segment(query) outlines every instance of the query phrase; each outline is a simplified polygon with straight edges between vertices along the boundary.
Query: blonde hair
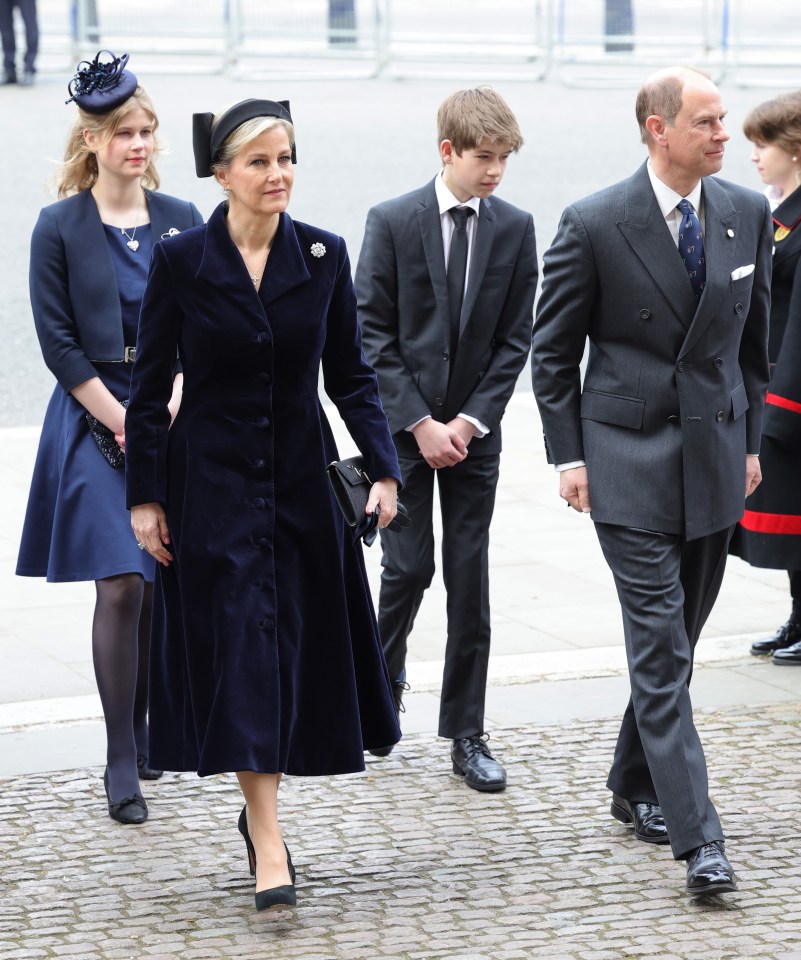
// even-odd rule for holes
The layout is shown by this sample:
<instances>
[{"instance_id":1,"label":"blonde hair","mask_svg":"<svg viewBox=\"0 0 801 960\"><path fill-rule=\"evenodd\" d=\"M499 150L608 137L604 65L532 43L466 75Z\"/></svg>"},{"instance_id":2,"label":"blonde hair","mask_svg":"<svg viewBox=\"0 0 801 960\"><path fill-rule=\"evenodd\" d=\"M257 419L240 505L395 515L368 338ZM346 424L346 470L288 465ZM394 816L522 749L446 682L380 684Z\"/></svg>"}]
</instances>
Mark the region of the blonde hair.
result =
<instances>
[{"instance_id":1,"label":"blonde hair","mask_svg":"<svg viewBox=\"0 0 801 960\"><path fill-rule=\"evenodd\" d=\"M103 147L109 142L126 116L138 107L151 117L154 133L158 126L158 118L149 95L140 85L130 97L119 106L105 114L92 114L78 108L78 115L68 137L62 166L56 177L58 198L63 198L91 188L98 179L98 165L94 151L90 150L84 139L84 129L94 133ZM163 146L154 136L154 147L150 162L142 176L142 186L154 190L158 189L160 181L154 162Z\"/></svg>"},{"instance_id":2,"label":"blonde hair","mask_svg":"<svg viewBox=\"0 0 801 960\"><path fill-rule=\"evenodd\" d=\"M286 120L272 116L262 116L253 118L242 123L227 137L219 151L219 156L211 165L211 169L214 174L226 169L241 150L263 133L277 126L282 127L287 133L290 145L294 145L294 126ZM216 114L212 123L212 133L220 120L227 111L227 109Z\"/></svg>"},{"instance_id":3,"label":"blonde hair","mask_svg":"<svg viewBox=\"0 0 801 960\"><path fill-rule=\"evenodd\" d=\"M513 152L518 152L524 142L515 116L503 98L490 86L480 86L474 89L460 90L450 95L440 106L437 114L438 144L445 140L450 141L457 155L461 155L465 149L474 149L485 140L497 144L508 144Z\"/></svg>"}]
</instances>

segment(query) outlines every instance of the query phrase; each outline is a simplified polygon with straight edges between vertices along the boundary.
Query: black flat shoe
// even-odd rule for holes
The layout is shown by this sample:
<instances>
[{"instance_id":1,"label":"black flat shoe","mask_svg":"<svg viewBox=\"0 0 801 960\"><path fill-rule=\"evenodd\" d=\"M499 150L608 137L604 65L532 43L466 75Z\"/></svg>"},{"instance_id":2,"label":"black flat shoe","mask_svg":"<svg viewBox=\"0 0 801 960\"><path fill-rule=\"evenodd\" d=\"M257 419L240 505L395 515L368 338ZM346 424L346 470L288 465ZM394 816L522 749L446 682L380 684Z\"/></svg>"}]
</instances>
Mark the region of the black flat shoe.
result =
<instances>
[{"instance_id":1,"label":"black flat shoe","mask_svg":"<svg viewBox=\"0 0 801 960\"><path fill-rule=\"evenodd\" d=\"M495 792L504 790L506 786L506 774L504 768L493 757L482 735L475 735L470 737L457 739L452 742L451 753L453 772L463 777L467 786L481 792Z\"/></svg>"},{"instance_id":2,"label":"black flat shoe","mask_svg":"<svg viewBox=\"0 0 801 960\"><path fill-rule=\"evenodd\" d=\"M410 685L404 681L393 681L391 685L396 716L400 724L400 713L405 712L405 708L402 703L403 694L410 689ZM387 756L393 751L395 744L389 746L372 748L367 750L371 755L382 758Z\"/></svg>"},{"instance_id":3,"label":"black flat shoe","mask_svg":"<svg viewBox=\"0 0 801 960\"><path fill-rule=\"evenodd\" d=\"M163 775L164 771L152 769L148 765L148 757L141 754L137 756L137 767L140 780L159 780Z\"/></svg>"},{"instance_id":4,"label":"black flat shoe","mask_svg":"<svg viewBox=\"0 0 801 960\"><path fill-rule=\"evenodd\" d=\"M686 888L687 892L694 895L733 892L738 889L734 871L725 855L723 841L713 841L702 846L691 852L687 859L687 875Z\"/></svg>"},{"instance_id":5,"label":"black flat shoe","mask_svg":"<svg viewBox=\"0 0 801 960\"><path fill-rule=\"evenodd\" d=\"M613 794L610 809L611 815L621 823L633 825L635 838L642 841L655 844L669 844L668 832L660 806L654 803L646 802L631 802Z\"/></svg>"},{"instance_id":6,"label":"black flat shoe","mask_svg":"<svg viewBox=\"0 0 801 960\"><path fill-rule=\"evenodd\" d=\"M246 844L249 865L249 869L251 876L255 876L256 872L256 856L255 849L249 834L247 822L247 803L240 813L238 823L238 828L244 839ZM296 871L293 865L290 852L285 842L284 845L287 856L287 863L290 876L293 886L296 879Z\"/></svg>"},{"instance_id":7,"label":"black flat shoe","mask_svg":"<svg viewBox=\"0 0 801 960\"><path fill-rule=\"evenodd\" d=\"M801 628L790 619L770 636L756 641L750 646L750 654L757 656L770 655L777 651L785 649L801 641Z\"/></svg>"},{"instance_id":8,"label":"black flat shoe","mask_svg":"<svg viewBox=\"0 0 801 960\"><path fill-rule=\"evenodd\" d=\"M138 792L132 796L118 801L112 802L109 796L108 779L108 772L106 767L103 779L108 805L109 816L114 820L123 824L142 824L148 819L148 807L143 797Z\"/></svg>"}]
</instances>

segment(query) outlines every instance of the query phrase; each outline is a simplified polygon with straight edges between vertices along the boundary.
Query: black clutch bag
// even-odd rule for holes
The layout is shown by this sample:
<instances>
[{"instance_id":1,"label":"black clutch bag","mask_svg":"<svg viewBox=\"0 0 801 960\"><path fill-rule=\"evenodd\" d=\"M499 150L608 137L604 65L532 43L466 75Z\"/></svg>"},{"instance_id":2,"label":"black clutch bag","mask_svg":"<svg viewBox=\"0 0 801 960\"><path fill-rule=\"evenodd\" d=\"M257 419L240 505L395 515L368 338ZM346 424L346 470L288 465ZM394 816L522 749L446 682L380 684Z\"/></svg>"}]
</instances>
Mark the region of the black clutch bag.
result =
<instances>
[{"instance_id":1,"label":"black clutch bag","mask_svg":"<svg viewBox=\"0 0 801 960\"><path fill-rule=\"evenodd\" d=\"M361 538L368 548L376 540L379 515L379 509L368 515L365 511L372 482L366 472L366 465L363 457L356 456L346 459L332 462L327 468L328 477L337 502L348 526L352 528L354 542ZM397 505L398 511L396 516L386 528L398 532L411 524L411 520L404 506L399 501Z\"/></svg>"},{"instance_id":2,"label":"black clutch bag","mask_svg":"<svg viewBox=\"0 0 801 960\"><path fill-rule=\"evenodd\" d=\"M113 432L87 411L85 415L90 433L97 444L100 451L112 468L119 469L125 464L124 454L117 443ZM122 401L120 405L127 406L128 400Z\"/></svg>"}]
</instances>

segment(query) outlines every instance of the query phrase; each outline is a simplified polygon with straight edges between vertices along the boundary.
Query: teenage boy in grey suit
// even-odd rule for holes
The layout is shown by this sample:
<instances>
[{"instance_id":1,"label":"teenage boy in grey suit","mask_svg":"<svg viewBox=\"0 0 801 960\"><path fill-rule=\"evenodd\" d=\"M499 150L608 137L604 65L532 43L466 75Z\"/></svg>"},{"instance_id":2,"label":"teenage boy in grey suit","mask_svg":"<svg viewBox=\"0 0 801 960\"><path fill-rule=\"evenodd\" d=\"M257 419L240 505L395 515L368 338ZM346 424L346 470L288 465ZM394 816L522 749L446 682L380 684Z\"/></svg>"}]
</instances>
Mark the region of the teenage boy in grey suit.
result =
<instances>
[{"instance_id":1,"label":"teenage boy in grey suit","mask_svg":"<svg viewBox=\"0 0 801 960\"><path fill-rule=\"evenodd\" d=\"M451 740L452 769L473 789L492 792L505 788L506 773L487 748L484 726L484 705L490 641L488 547L501 449L501 419L529 350L537 272L534 226L531 215L493 196L510 157L523 143L516 119L504 100L488 86L456 92L444 101L437 116L442 169L428 185L370 209L355 280L365 353L378 375L381 397L393 432L403 475L403 500L414 522L401 536L382 536L383 556L378 621L398 710L404 690L407 641L424 593L434 574L433 489L437 479L442 517L442 563L447 596L448 628L438 734Z\"/></svg>"},{"instance_id":2,"label":"teenage boy in grey suit","mask_svg":"<svg viewBox=\"0 0 801 960\"><path fill-rule=\"evenodd\" d=\"M533 383L542 418L548 457L560 472L560 494L576 511L591 512L602 549L613 574L622 608L631 690L607 786L613 792L611 815L633 827L638 840L670 844L675 858L687 860L687 891L693 894L736 890L736 879L724 852L722 827L709 797L704 753L693 722L689 691L695 644L720 589L730 534L760 478L758 454L764 396L768 380L767 333L771 260L771 215L764 196L710 176L721 169L727 135L719 91L704 73L675 67L650 76L638 95L636 113L649 159L631 178L567 207L544 264L544 280L532 346ZM582 390L579 368L587 338L591 348Z\"/></svg>"}]
</instances>

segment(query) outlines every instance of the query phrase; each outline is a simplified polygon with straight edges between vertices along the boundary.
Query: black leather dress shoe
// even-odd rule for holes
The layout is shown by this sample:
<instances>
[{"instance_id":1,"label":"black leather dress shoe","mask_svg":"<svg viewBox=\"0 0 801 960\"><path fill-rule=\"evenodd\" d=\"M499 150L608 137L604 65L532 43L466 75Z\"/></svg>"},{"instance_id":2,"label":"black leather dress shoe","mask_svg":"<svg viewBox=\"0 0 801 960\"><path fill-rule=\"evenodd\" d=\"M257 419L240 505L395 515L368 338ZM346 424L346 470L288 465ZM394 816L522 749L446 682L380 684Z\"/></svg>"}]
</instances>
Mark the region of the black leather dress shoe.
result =
<instances>
[{"instance_id":1,"label":"black leather dress shoe","mask_svg":"<svg viewBox=\"0 0 801 960\"><path fill-rule=\"evenodd\" d=\"M623 824L633 824L635 837L642 841L655 844L669 844L669 838L661 807L657 804L649 802L631 802L613 794L610 810L612 816Z\"/></svg>"},{"instance_id":2,"label":"black leather dress shoe","mask_svg":"<svg viewBox=\"0 0 801 960\"><path fill-rule=\"evenodd\" d=\"M137 763L138 775L140 780L155 780L160 779L163 775L164 771L150 768L148 764L148 756L140 754L137 757Z\"/></svg>"},{"instance_id":3,"label":"black leather dress shoe","mask_svg":"<svg viewBox=\"0 0 801 960\"><path fill-rule=\"evenodd\" d=\"M769 655L779 650L783 650L801 641L801 627L789 620L772 635L752 643L750 650L751 654L756 656Z\"/></svg>"},{"instance_id":4,"label":"black leather dress shoe","mask_svg":"<svg viewBox=\"0 0 801 960\"><path fill-rule=\"evenodd\" d=\"M467 738L456 739L452 742L451 755L454 773L463 777L467 786L482 792L494 792L504 790L506 785L506 774L504 769L492 756L482 735L475 735Z\"/></svg>"},{"instance_id":5,"label":"black leather dress shoe","mask_svg":"<svg viewBox=\"0 0 801 960\"><path fill-rule=\"evenodd\" d=\"M779 665L797 665L801 666L801 640L783 649L776 650L773 654L772 659L773 663Z\"/></svg>"},{"instance_id":6,"label":"black leather dress shoe","mask_svg":"<svg viewBox=\"0 0 801 960\"><path fill-rule=\"evenodd\" d=\"M409 684L404 681L393 681L391 685L396 715L400 722L400 713L405 711L402 701L403 694L410 689ZM386 747L372 748L367 751L372 755L378 757L385 757L389 755L394 748L394 744Z\"/></svg>"},{"instance_id":7,"label":"black leather dress shoe","mask_svg":"<svg viewBox=\"0 0 801 960\"><path fill-rule=\"evenodd\" d=\"M736 891L738 888L733 868L724 854L724 841L715 841L703 845L692 852L687 859L687 872L686 891L692 894L710 894Z\"/></svg>"}]
</instances>

